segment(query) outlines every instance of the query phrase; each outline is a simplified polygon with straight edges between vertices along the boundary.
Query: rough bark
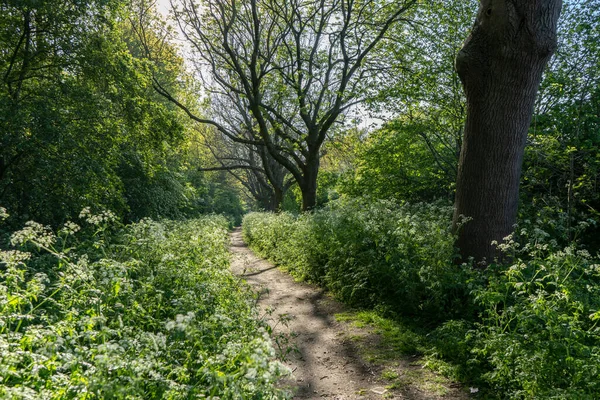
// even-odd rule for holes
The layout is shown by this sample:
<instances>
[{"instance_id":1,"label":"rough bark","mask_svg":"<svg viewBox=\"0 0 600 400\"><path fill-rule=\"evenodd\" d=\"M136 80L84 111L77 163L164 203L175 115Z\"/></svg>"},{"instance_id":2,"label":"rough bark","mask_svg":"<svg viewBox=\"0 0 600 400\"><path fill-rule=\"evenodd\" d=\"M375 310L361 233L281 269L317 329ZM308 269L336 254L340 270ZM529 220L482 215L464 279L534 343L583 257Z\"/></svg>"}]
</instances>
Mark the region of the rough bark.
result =
<instances>
[{"instance_id":1,"label":"rough bark","mask_svg":"<svg viewBox=\"0 0 600 400\"><path fill-rule=\"evenodd\" d=\"M314 157L311 159L307 160L307 165L304 171L304 178L299 185L302 196L302 211L309 211L315 208L317 204L317 180L320 164L319 157Z\"/></svg>"},{"instance_id":2,"label":"rough bark","mask_svg":"<svg viewBox=\"0 0 600 400\"><path fill-rule=\"evenodd\" d=\"M556 48L557 21L562 4L561 0L482 0L477 18L471 33L457 56L456 65L467 99L467 115L458 172L455 202L454 228L458 233L458 245L463 260L472 257L483 265L502 255L491 241L501 241L513 231L517 213L519 184L524 150L536 95L544 68ZM471 220L459 228L461 216L467 217Z\"/></svg>"},{"instance_id":3,"label":"rough bark","mask_svg":"<svg viewBox=\"0 0 600 400\"><path fill-rule=\"evenodd\" d=\"M274 193L272 203L273 206L272 211L279 211L281 210L284 197L284 192L277 188L273 189Z\"/></svg>"}]
</instances>

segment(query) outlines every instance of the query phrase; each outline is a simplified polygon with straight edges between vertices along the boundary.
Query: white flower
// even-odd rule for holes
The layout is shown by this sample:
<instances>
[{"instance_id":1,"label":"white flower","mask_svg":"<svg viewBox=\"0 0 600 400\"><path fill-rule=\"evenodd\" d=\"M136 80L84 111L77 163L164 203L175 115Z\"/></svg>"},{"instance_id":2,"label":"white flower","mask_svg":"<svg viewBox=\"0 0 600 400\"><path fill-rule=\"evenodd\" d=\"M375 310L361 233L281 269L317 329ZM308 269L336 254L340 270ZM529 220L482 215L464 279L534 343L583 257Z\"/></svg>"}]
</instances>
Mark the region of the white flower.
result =
<instances>
[{"instance_id":1,"label":"white flower","mask_svg":"<svg viewBox=\"0 0 600 400\"><path fill-rule=\"evenodd\" d=\"M71 221L67 221L61 229L60 232L65 234L67 235L71 235L79 231L80 230L80 226L75 223Z\"/></svg>"},{"instance_id":2,"label":"white flower","mask_svg":"<svg viewBox=\"0 0 600 400\"><path fill-rule=\"evenodd\" d=\"M246 374L244 378L252 380L256 378L257 370L254 368L250 368Z\"/></svg>"},{"instance_id":3,"label":"white flower","mask_svg":"<svg viewBox=\"0 0 600 400\"><path fill-rule=\"evenodd\" d=\"M31 255L30 253L23 252L16 250L12 250L8 251L0 251L0 260L8 265L16 265L23 264L23 262L29 259Z\"/></svg>"},{"instance_id":4,"label":"white flower","mask_svg":"<svg viewBox=\"0 0 600 400\"><path fill-rule=\"evenodd\" d=\"M91 215L91 212L90 207L86 207L80 212L79 217L80 218L84 218Z\"/></svg>"},{"instance_id":5,"label":"white flower","mask_svg":"<svg viewBox=\"0 0 600 400\"><path fill-rule=\"evenodd\" d=\"M33 221L28 221L22 230L13 233L11 237L11 245L22 245L30 241L44 247L50 247L54 243L56 238L50 228Z\"/></svg>"},{"instance_id":6,"label":"white flower","mask_svg":"<svg viewBox=\"0 0 600 400\"><path fill-rule=\"evenodd\" d=\"M591 257L591 255L588 250L584 249L580 250L577 250L577 255L583 258L590 259Z\"/></svg>"},{"instance_id":7,"label":"white flower","mask_svg":"<svg viewBox=\"0 0 600 400\"><path fill-rule=\"evenodd\" d=\"M80 218L85 219L85 221L93 225L100 225L104 223L108 223L113 222L117 220L117 216L113 212L109 210L103 211L99 214L95 215L91 213L90 207L85 207L81 212L79 216Z\"/></svg>"}]
</instances>

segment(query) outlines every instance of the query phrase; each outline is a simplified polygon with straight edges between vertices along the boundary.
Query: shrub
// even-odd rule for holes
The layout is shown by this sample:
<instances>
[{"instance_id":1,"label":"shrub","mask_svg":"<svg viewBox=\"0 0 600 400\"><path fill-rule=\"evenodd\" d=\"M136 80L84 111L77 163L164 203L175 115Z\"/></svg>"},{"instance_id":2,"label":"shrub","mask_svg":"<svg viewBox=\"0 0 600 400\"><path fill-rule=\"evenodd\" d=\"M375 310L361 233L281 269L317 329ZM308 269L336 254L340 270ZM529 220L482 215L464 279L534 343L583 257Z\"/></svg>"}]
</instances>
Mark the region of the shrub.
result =
<instances>
[{"instance_id":1,"label":"shrub","mask_svg":"<svg viewBox=\"0 0 600 400\"><path fill-rule=\"evenodd\" d=\"M96 215L82 213L89 229L76 233L79 227L71 222L56 234L39 224L29 223L25 229L12 235L12 240L20 249L1 251L0 297L0 398L75 399L111 398L116 399L181 399L211 397L226 399L267 399L285 396L273 386L284 369L273 360L274 352L264 328L258 320L251 294L228 271L227 220L212 216L184 222L155 222L147 220L125 227L114 227L111 213Z\"/></svg>"},{"instance_id":2,"label":"shrub","mask_svg":"<svg viewBox=\"0 0 600 400\"><path fill-rule=\"evenodd\" d=\"M449 232L450 207L440 204L400 204L390 201L372 201L368 199L346 199L332 202L324 209L297 217L287 214L252 213L246 216L243 223L243 236L251 247L286 268L296 277L323 284L341 299L355 306L382 306L388 310L402 314L426 316L437 319L449 311L464 311L461 305L466 304L468 268L453 265L452 260L454 254L453 237Z\"/></svg>"},{"instance_id":3,"label":"shrub","mask_svg":"<svg viewBox=\"0 0 600 400\"><path fill-rule=\"evenodd\" d=\"M483 376L493 388L505 393L507 398L598 399L600 395L600 329L600 263L584 250L577 250L572 245L558 252L540 241L545 235L540 230L521 251L519 244L510 238L503 246L517 255L511 266L496 266L487 271L489 284L476 292L476 302L483 307L482 319L473 333L475 358L488 365L488 371Z\"/></svg>"},{"instance_id":4,"label":"shrub","mask_svg":"<svg viewBox=\"0 0 600 400\"><path fill-rule=\"evenodd\" d=\"M577 250L574 244L558 251L558 241L539 228L522 229L518 234L521 246L512 235L499 245L513 260L509 265L491 265L487 270L471 270L468 265L453 265L453 238L448 232L451 209L441 204L398 204L387 201L372 202L367 199L333 201L324 209L299 216L256 213L246 216L243 225L244 239L255 249L290 270L293 275L325 285L340 299L355 306L374 307L399 314L425 318L437 325L427 336L425 352L432 367L441 365L456 378L465 379L479 387L483 398L531 399L600 399L600 262L585 250ZM439 362L439 358L451 361L454 366Z\"/></svg>"}]
</instances>

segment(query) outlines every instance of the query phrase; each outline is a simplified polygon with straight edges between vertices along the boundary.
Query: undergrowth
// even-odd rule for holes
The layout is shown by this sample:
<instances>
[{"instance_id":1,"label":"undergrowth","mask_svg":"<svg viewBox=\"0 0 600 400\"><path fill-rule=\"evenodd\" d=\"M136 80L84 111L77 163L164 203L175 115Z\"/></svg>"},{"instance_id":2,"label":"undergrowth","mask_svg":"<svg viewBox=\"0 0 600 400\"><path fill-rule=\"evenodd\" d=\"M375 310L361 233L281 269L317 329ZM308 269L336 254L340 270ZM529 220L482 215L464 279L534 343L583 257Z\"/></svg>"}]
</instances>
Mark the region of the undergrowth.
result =
<instances>
[{"instance_id":1,"label":"undergrowth","mask_svg":"<svg viewBox=\"0 0 600 400\"><path fill-rule=\"evenodd\" d=\"M330 203L327 208L297 217L290 214L252 213L245 216L243 224L243 238L252 248L285 268L298 279L312 281L326 286L336 297L353 306L384 308L388 311L405 315L427 315L437 319L450 312L463 313L469 289L469 270L453 264L454 249L452 236L448 232L452 207L440 204L397 204L391 201L377 201L353 199Z\"/></svg>"},{"instance_id":2,"label":"undergrowth","mask_svg":"<svg viewBox=\"0 0 600 400\"><path fill-rule=\"evenodd\" d=\"M538 228L523 229L498 244L513 260L505 265L492 265L485 270L474 269L465 264L456 266L452 259L455 251L448 224L451 209L442 205L422 204L411 205L365 199L340 200L321 210L295 217L289 214L254 213L246 216L243 226L244 238L253 249L289 270L296 277L324 285L337 297L353 306L373 309L402 323L388 332L400 332L397 342L426 357L426 365L477 387L480 398L531 399L600 399L600 264L597 257L572 245L562 248L545 232Z\"/></svg>"},{"instance_id":3,"label":"undergrowth","mask_svg":"<svg viewBox=\"0 0 600 400\"><path fill-rule=\"evenodd\" d=\"M84 227L68 222L58 233L32 222L10 238L15 248L1 251L0 295L0 397L10 399L188 399L192 398L263 399L286 397L274 385L285 369L273 359L275 354L264 326L258 320L251 293L228 272L227 221L222 217L212 216L181 222L157 222L146 220L127 226L120 226L109 211L93 215L87 209L80 215Z\"/></svg>"}]
</instances>

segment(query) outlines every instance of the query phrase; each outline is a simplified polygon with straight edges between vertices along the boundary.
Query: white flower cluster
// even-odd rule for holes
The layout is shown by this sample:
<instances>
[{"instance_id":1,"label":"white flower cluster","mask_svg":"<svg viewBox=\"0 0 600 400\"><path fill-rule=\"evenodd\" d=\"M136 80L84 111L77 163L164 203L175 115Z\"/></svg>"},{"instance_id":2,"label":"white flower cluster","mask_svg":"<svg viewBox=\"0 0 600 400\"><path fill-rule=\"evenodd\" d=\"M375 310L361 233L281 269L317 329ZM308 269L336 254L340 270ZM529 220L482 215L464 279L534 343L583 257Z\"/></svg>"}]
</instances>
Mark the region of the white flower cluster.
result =
<instances>
[{"instance_id":1,"label":"white flower cluster","mask_svg":"<svg viewBox=\"0 0 600 400\"><path fill-rule=\"evenodd\" d=\"M72 235L77 232L81 229L80 226L75 223L71 221L67 221L64 225L60 230L60 233L67 235Z\"/></svg>"},{"instance_id":2,"label":"white flower cluster","mask_svg":"<svg viewBox=\"0 0 600 400\"><path fill-rule=\"evenodd\" d=\"M128 265L109 259L102 259L95 263L94 266L96 270L95 275L98 283L105 287L111 287L114 293L117 293L121 290L127 290L131 289L131 283L128 278ZM135 263L131 262L129 263L132 265Z\"/></svg>"},{"instance_id":3,"label":"white flower cluster","mask_svg":"<svg viewBox=\"0 0 600 400\"><path fill-rule=\"evenodd\" d=\"M588 250L584 249L581 249L576 251L576 254L580 257L588 260L592 258L592 257Z\"/></svg>"},{"instance_id":4,"label":"white flower cluster","mask_svg":"<svg viewBox=\"0 0 600 400\"><path fill-rule=\"evenodd\" d=\"M0 261L10 266L15 266L21 264L32 256L30 253L23 252L16 250L11 250L9 251L0 251Z\"/></svg>"},{"instance_id":5,"label":"white flower cluster","mask_svg":"<svg viewBox=\"0 0 600 400\"><path fill-rule=\"evenodd\" d=\"M33 263L25 260L38 256L20 251L0 251L0 304L12 301L9 307L0 308L0 371L10 371L11 382L0 381L0 398L39 399L63 398L65 386L76 397L86 396L94 390L108 398L124 393L133 398L155 398L157 393L144 390L155 383L165 387L162 398L189 398L200 390L206 394L200 398L283 398L274 384L287 368L275 360L275 351L264 327L257 334L246 306L250 300L232 293L234 305L229 304L230 277L223 267L226 263L225 230L216 235L210 222L215 216L202 221L170 225L148 221L115 232L116 242L111 237L103 238L108 244L126 242L129 248L121 254L121 246L106 246L100 260L99 253L92 250L88 256L88 242L73 244L73 251L61 251L63 239L81 229L70 221L57 231L56 244L46 249L61 261L57 267L53 257L42 256ZM32 241L35 245L48 229L40 225L31 224L12 239L16 242ZM173 319L145 319L147 305L159 307ZM216 377L214 381L190 378L201 367L203 376ZM52 279L38 271L38 263L52 269ZM104 213L94 221L104 223L111 220L111 213ZM205 232L190 249L190 236L198 235L198 231ZM167 291L177 294L170 301L162 300ZM88 209L82 216L88 220L93 217ZM166 328L155 333L157 323ZM236 370L230 368L232 359L236 361ZM47 309L60 311L50 315ZM146 287L154 288L150 296Z\"/></svg>"},{"instance_id":6,"label":"white flower cluster","mask_svg":"<svg viewBox=\"0 0 600 400\"><path fill-rule=\"evenodd\" d=\"M109 210L103 211L96 215L92 214L90 207L86 207L79 213L79 218L83 219L90 224L98 226L103 224L113 222L117 220L117 216L113 212Z\"/></svg>"},{"instance_id":7,"label":"white flower cluster","mask_svg":"<svg viewBox=\"0 0 600 400\"><path fill-rule=\"evenodd\" d=\"M87 254L79 256L76 262L70 262L66 263L67 268L66 271L58 273L61 277L63 282L67 285L75 286L80 284L84 282L93 282L94 280L93 272L89 265L90 263Z\"/></svg>"},{"instance_id":8,"label":"white flower cluster","mask_svg":"<svg viewBox=\"0 0 600 400\"><path fill-rule=\"evenodd\" d=\"M4 219L8 218L9 214L7 212L5 208L1 207L0 208L0 221L4 220Z\"/></svg>"},{"instance_id":9,"label":"white flower cluster","mask_svg":"<svg viewBox=\"0 0 600 400\"><path fill-rule=\"evenodd\" d=\"M49 227L45 226L33 221L30 221L25 224L25 228L12 234L11 239L11 243L13 246L22 245L28 242L32 242L42 247L46 247L47 248L51 246L55 243L56 237Z\"/></svg>"},{"instance_id":10,"label":"white flower cluster","mask_svg":"<svg viewBox=\"0 0 600 400\"><path fill-rule=\"evenodd\" d=\"M172 330L185 331L188 326L192 323L195 317L195 313L190 311L185 315L180 314L176 315L175 320L171 320L167 322L165 326L167 330Z\"/></svg>"},{"instance_id":11,"label":"white flower cluster","mask_svg":"<svg viewBox=\"0 0 600 400\"><path fill-rule=\"evenodd\" d=\"M514 239L513 233L503 238L503 242L502 243L498 243L498 241L494 240L491 243L492 246L496 246L497 248L503 252L508 252L512 249L515 250L519 248L520 247L520 243L516 242Z\"/></svg>"}]
</instances>

